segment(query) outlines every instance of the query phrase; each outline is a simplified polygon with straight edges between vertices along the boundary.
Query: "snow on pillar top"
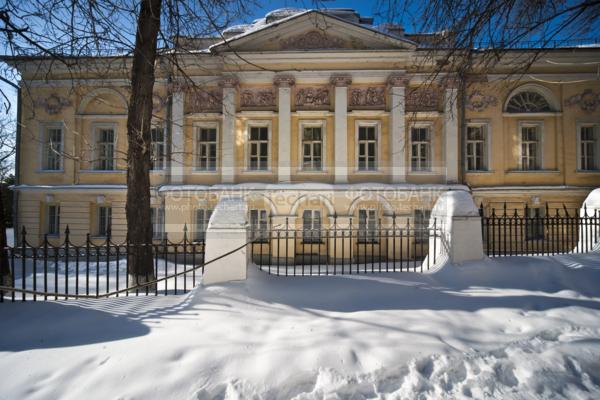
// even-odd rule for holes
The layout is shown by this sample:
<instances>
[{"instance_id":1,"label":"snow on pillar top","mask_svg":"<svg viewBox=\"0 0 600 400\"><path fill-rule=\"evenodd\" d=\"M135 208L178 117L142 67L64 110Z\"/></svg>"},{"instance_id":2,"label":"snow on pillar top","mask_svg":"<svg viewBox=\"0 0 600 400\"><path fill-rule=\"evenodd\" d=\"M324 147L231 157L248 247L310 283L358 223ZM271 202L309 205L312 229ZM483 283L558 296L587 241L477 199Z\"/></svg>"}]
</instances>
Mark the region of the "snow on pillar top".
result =
<instances>
[{"instance_id":1,"label":"snow on pillar top","mask_svg":"<svg viewBox=\"0 0 600 400\"><path fill-rule=\"evenodd\" d=\"M441 216L451 216L468 217L479 216L479 211L473 200L472 196L469 192L461 190L443 192L440 197L439 197L432 211L432 216L436 215Z\"/></svg>"}]
</instances>

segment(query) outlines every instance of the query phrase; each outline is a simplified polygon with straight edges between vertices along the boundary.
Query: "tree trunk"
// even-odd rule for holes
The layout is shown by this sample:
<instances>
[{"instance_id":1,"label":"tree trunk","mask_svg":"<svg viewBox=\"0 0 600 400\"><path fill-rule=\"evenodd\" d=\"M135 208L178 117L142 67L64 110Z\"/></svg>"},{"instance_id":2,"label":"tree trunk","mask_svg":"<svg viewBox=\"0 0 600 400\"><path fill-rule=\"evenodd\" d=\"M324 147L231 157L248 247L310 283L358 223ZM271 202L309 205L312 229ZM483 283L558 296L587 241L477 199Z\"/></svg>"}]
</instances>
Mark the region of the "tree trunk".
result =
<instances>
[{"instance_id":1,"label":"tree trunk","mask_svg":"<svg viewBox=\"0 0 600 400\"><path fill-rule=\"evenodd\" d=\"M126 203L127 239L130 244L130 253L128 261L128 271L130 279L130 286L154 279L152 249L152 231L150 201L150 185L149 172L151 165L151 142L150 137L152 113L152 98L155 79L155 65L157 50L157 40L160 24L161 0L141 0L131 76L131 94L128 111L127 124L128 149L127 156L127 198Z\"/></svg>"},{"instance_id":2,"label":"tree trunk","mask_svg":"<svg viewBox=\"0 0 600 400\"><path fill-rule=\"evenodd\" d=\"M0 285L7 286L12 286L12 280L8 256L8 251L6 250L7 244L4 203L4 188L2 184L0 184Z\"/></svg>"}]
</instances>

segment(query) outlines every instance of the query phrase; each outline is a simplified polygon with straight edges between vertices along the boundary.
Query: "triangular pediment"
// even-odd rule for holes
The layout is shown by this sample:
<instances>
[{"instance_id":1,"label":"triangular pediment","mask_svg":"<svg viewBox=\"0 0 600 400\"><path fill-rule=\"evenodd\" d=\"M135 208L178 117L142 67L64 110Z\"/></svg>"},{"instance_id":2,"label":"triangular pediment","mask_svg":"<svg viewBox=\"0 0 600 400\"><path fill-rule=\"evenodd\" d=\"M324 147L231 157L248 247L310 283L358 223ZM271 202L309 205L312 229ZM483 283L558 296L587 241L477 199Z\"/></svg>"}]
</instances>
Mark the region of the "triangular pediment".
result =
<instances>
[{"instance_id":1,"label":"triangular pediment","mask_svg":"<svg viewBox=\"0 0 600 400\"><path fill-rule=\"evenodd\" d=\"M413 42L383 33L364 25L353 23L315 10L311 10L252 30L212 46L211 50L216 52L239 51L247 52L264 51L313 51L336 50L375 50L412 49L416 47Z\"/></svg>"}]
</instances>

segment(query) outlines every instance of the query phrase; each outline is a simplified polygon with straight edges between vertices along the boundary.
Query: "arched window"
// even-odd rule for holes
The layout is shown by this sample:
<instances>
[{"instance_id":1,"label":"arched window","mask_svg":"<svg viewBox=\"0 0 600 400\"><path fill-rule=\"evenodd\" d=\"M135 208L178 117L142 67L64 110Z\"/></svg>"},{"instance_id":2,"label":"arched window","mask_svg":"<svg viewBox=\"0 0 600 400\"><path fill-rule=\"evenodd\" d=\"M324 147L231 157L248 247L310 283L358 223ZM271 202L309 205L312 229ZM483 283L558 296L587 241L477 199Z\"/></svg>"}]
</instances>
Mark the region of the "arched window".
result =
<instances>
[{"instance_id":1,"label":"arched window","mask_svg":"<svg viewBox=\"0 0 600 400\"><path fill-rule=\"evenodd\" d=\"M505 110L510 113L531 113L550 112L553 110L545 97L538 93L533 91L523 91L514 95L509 101Z\"/></svg>"}]
</instances>

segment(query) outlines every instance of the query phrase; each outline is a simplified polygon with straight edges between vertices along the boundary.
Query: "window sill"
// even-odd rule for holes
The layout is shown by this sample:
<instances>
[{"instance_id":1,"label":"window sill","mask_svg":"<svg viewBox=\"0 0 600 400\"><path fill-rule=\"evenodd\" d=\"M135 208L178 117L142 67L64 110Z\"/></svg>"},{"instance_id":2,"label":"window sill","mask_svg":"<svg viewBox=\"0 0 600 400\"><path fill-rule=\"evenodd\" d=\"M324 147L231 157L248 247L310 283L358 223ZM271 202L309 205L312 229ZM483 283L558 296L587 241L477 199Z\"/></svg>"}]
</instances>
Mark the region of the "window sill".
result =
<instances>
[{"instance_id":1,"label":"window sill","mask_svg":"<svg viewBox=\"0 0 600 400\"><path fill-rule=\"evenodd\" d=\"M328 173L328 169L314 170L299 169L295 172L298 174L313 175L319 175L326 174Z\"/></svg>"},{"instance_id":2,"label":"window sill","mask_svg":"<svg viewBox=\"0 0 600 400\"><path fill-rule=\"evenodd\" d=\"M80 173L87 174L126 174L127 171L125 170L79 170Z\"/></svg>"},{"instance_id":3,"label":"window sill","mask_svg":"<svg viewBox=\"0 0 600 400\"><path fill-rule=\"evenodd\" d=\"M373 175L382 174L384 170L380 169L370 170L363 170L355 169L354 172L356 174L369 175Z\"/></svg>"},{"instance_id":4,"label":"window sill","mask_svg":"<svg viewBox=\"0 0 600 400\"><path fill-rule=\"evenodd\" d=\"M584 170L578 169L577 168L576 173L587 174L600 174L600 169L590 170Z\"/></svg>"},{"instance_id":5,"label":"window sill","mask_svg":"<svg viewBox=\"0 0 600 400\"><path fill-rule=\"evenodd\" d=\"M215 174L219 173L218 169L214 169L216 170L193 170L190 172L194 175L208 175Z\"/></svg>"},{"instance_id":6,"label":"window sill","mask_svg":"<svg viewBox=\"0 0 600 400\"><path fill-rule=\"evenodd\" d=\"M442 175L437 172L430 170L415 170L417 171L412 170L407 172L410 175L424 175L428 176L435 175Z\"/></svg>"},{"instance_id":7,"label":"window sill","mask_svg":"<svg viewBox=\"0 0 600 400\"><path fill-rule=\"evenodd\" d=\"M543 173L550 174L556 174L560 173L560 170L554 169L545 169L529 170L514 169L510 170L507 170L506 173L509 174L526 174L530 173L535 174L545 174Z\"/></svg>"},{"instance_id":8,"label":"window sill","mask_svg":"<svg viewBox=\"0 0 600 400\"><path fill-rule=\"evenodd\" d=\"M61 174L65 172L64 169L56 170L46 170L42 169L40 170L36 170L36 173L45 174L52 174L54 173Z\"/></svg>"},{"instance_id":9,"label":"window sill","mask_svg":"<svg viewBox=\"0 0 600 400\"><path fill-rule=\"evenodd\" d=\"M272 169L264 170L257 170L245 169L241 171L243 172L241 173L247 174L251 174L268 175L273 173L273 171Z\"/></svg>"},{"instance_id":10,"label":"window sill","mask_svg":"<svg viewBox=\"0 0 600 400\"><path fill-rule=\"evenodd\" d=\"M493 170L465 170L465 173L468 174L491 174L496 172Z\"/></svg>"},{"instance_id":11,"label":"window sill","mask_svg":"<svg viewBox=\"0 0 600 400\"><path fill-rule=\"evenodd\" d=\"M150 174L161 175L162 175L166 174L166 170L164 169L159 169L155 170L149 170Z\"/></svg>"}]
</instances>

